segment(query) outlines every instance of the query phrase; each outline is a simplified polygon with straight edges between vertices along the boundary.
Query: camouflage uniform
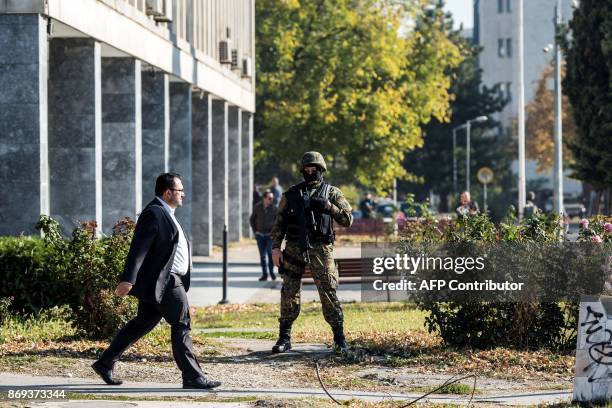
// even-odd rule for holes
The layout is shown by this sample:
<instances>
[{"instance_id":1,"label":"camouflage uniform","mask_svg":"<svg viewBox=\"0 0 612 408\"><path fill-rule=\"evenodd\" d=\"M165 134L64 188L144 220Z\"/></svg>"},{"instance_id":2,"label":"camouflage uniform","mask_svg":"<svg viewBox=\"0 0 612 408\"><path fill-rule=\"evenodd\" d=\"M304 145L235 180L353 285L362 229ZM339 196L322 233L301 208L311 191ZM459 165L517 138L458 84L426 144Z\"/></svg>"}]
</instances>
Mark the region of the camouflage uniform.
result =
<instances>
[{"instance_id":1,"label":"camouflage uniform","mask_svg":"<svg viewBox=\"0 0 612 408\"><path fill-rule=\"evenodd\" d=\"M310 260L309 266L319 294L325 319L332 327L343 326L343 315L341 306L336 293L338 282L338 272L333 257L333 244L312 243L313 248L308 251ZM304 269L302 262L302 251L298 242L287 240L283 255L283 285L281 291L281 310L279 322L291 324L298 317L300 310L301 279ZM335 221L342 226L349 227L352 223L351 206L338 188L331 186L328 197L331 204L330 214ZM273 250L280 248L285 237L283 211L288 204L284 193L279 204L279 211L271 233ZM319 187L320 181L307 184L308 193L312 194Z\"/></svg>"},{"instance_id":2,"label":"camouflage uniform","mask_svg":"<svg viewBox=\"0 0 612 408\"><path fill-rule=\"evenodd\" d=\"M298 242L290 238L286 231L287 225L287 213L289 205L287 197L293 187L283 194L278 209L278 213L271 233L273 250L280 249L283 239L288 238L283 252L282 271L283 285L281 291L280 331L279 340L272 352L280 352L291 348L290 341L290 332L292 323L300 313L300 295L305 264L303 246ZM323 306L323 316L334 332L334 342L342 344L346 347L343 331L343 322L342 307L336 293L338 286L338 271L334 262L333 243L311 242L312 248L308 250L309 266ZM330 202L330 209L323 211L339 224L348 228L353 222L350 205L340 190L334 186L330 186L326 199ZM302 167L315 164L323 171L327 170L321 154L315 152L307 152L302 160ZM321 180L308 182L306 186L306 192L312 199L321 185ZM280 351L278 347L284 344L289 344L286 348L281 347Z\"/></svg>"}]
</instances>

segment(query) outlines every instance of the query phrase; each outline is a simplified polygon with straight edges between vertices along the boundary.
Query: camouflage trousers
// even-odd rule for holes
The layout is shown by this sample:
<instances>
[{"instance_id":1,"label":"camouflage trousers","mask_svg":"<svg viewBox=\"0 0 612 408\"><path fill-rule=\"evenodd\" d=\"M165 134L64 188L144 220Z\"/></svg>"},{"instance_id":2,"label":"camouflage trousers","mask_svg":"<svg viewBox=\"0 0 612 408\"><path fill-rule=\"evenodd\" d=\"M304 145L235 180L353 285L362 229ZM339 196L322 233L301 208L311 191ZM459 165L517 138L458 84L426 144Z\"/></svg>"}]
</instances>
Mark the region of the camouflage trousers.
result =
<instances>
[{"instance_id":1,"label":"camouflage trousers","mask_svg":"<svg viewBox=\"0 0 612 408\"><path fill-rule=\"evenodd\" d=\"M324 318L331 327L341 327L343 323L343 314L341 305L336 292L338 285L338 272L333 259L333 244L327 244L317 243L309 252L310 262L309 266L320 297ZM300 313L301 293L302 284L301 279L304 269L301 252L298 245L291 242L287 242L283 255L281 274L283 281L281 292L281 306L279 322L289 324L293 323Z\"/></svg>"}]
</instances>

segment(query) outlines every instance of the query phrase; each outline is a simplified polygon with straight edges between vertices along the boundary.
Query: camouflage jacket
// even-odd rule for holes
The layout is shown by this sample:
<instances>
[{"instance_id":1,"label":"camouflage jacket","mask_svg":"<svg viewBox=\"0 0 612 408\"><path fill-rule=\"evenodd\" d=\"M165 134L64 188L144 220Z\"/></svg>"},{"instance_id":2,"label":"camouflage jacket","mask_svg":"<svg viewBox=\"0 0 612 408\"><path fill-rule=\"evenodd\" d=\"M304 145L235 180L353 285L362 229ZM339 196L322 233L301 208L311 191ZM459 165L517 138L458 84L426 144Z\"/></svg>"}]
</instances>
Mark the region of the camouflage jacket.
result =
<instances>
[{"instance_id":1,"label":"camouflage jacket","mask_svg":"<svg viewBox=\"0 0 612 408\"><path fill-rule=\"evenodd\" d=\"M338 187L330 186L328 198L331 204L329 213L337 223L345 227L349 227L353 223L352 208ZM278 213L273 227L271 232L272 244L273 249L280 248L285 237L285 223L283 218L285 210L287 207L287 201L285 193L283 193L278 209ZM320 182L314 182L307 185L308 193L311 194L319 187Z\"/></svg>"}]
</instances>

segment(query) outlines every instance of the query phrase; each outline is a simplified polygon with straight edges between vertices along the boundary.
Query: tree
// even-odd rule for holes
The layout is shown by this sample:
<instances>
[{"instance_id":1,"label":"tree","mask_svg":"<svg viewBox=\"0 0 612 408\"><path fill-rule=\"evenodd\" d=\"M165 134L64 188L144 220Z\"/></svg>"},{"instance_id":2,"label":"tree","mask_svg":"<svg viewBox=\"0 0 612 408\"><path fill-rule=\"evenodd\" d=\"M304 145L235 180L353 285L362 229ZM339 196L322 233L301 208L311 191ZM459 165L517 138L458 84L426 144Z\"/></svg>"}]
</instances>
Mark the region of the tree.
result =
<instances>
[{"instance_id":1,"label":"tree","mask_svg":"<svg viewBox=\"0 0 612 408\"><path fill-rule=\"evenodd\" d=\"M442 121L448 118L450 79L446 72L462 60L460 49L446 37L440 14L422 13L427 0L408 2L393 0L258 0L256 4L257 69L258 73L256 126L257 170L270 169L289 176L297 177L296 166L302 153L308 150L322 151L328 163L332 180L337 183L354 182L380 190L388 188L394 178L408 176L402 165L405 152L422 144L421 126L433 117Z\"/></svg>"},{"instance_id":2,"label":"tree","mask_svg":"<svg viewBox=\"0 0 612 408\"><path fill-rule=\"evenodd\" d=\"M579 7L574 11L573 18L569 25L571 32L571 38L564 46L566 55L567 71L563 85L572 107L572 112L577 128L576 139L568 144L573 154L574 160L572 167L573 177L593 185L598 190L609 190L612 185L612 71L612 3L608 1L592 0L582 0Z\"/></svg>"},{"instance_id":3,"label":"tree","mask_svg":"<svg viewBox=\"0 0 612 408\"><path fill-rule=\"evenodd\" d=\"M526 148L527 158L536 161L538 172L543 173L551 170L554 162L554 147L555 95L548 85L554 74L554 67L550 65L543 70L537 85L537 89L534 98L526 107L527 118L526 123L527 136L526 141ZM562 99L562 109L563 153L563 159L565 163L573 163L573 158L571 151L568 147L576 138L576 125L571 114L568 97L563 94ZM564 74L565 68L561 73Z\"/></svg>"},{"instance_id":4,"label":"tree","mask_svg":"<svg viewBox=\"0 0 612 408\"><path fill-rule=\"evenodd\" d=\"M493 119L491 115L502 110L507 102L500 94L499 86L489 88L482 85L482 71L479 67L478 58L482 48L471 44L457 31L453 30L451 17L447 15L446 22L447 35L466 53L464 61L452 71L452 84L450 91L454 96L451 106L452 118L449 123L435 119L424 127L425 139L424 146L410 153L405 160L406 170L417 176L415 182L401 186L404 190L416 193L418 199L423 200L431 190L442 198L439 210L444 212L449 211L446 198L453 192L452 167L453 160L452 141L452 129L466 123L466 121L482 115L487 115L490 119L483 124L473 125L471 133L471 184L473 192L477 192L479 184L476 179L476 170L483 166L490 166L495 171L495 181L489 188L489 203L500 216L511 199L508 195L512 181L510 164L513 153L509 135L504 132L498 136L499 123ZM465 130L459 130L457 134L457 150L458 190L463 191L465 183ZM473 194L477 200L479 194Z\"/></svg>"}]
</instances>

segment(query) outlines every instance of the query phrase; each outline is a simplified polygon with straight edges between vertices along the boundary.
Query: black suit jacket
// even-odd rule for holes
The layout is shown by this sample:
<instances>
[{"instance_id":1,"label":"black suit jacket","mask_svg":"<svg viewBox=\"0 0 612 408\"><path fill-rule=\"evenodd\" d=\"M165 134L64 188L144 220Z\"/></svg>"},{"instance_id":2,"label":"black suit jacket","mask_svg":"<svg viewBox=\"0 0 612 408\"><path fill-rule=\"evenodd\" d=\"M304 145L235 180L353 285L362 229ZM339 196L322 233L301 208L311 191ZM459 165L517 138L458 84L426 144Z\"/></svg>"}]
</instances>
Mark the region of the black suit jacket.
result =
<instances>
[{"instance_id":1,"label":"black suit jacket","mask_svg":"<svg viewBox=\"0 0 612 408\"><path fill-rule=\"evenodd\" d=\"M161 303L166 287L170 279L170 274L179 238L179 232L172 219L158 199L154 199L144 209L138 219L133 239L129 250L121 279L134 285L129 293L142 301L150 303ZM181 277L185 291L189 289L190 283L191 259L189 259L189 266L187 274ZM188 249L190 244L187 239Z\"/></svg>"}]
</instances>

